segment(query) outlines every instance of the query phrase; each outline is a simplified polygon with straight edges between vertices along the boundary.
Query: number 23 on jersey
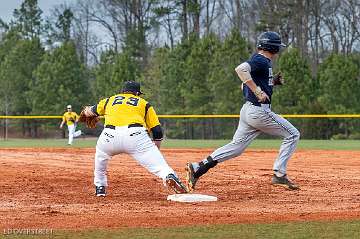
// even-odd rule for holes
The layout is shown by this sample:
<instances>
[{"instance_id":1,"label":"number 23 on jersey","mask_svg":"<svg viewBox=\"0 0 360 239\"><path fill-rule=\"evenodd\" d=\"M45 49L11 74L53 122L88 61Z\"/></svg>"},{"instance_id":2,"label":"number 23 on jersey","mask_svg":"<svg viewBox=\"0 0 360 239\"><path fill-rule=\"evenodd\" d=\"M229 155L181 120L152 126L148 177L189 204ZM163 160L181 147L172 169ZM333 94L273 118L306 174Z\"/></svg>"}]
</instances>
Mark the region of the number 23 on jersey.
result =
<instances>
[{"instance_id":1,"label":"number 23 on jersey","mask_svg":"<svg viewBox=\"0 0 360 239\"><path fill-rule=\"evenodd\" d=\"M137 106L139 102L139 98L131 97L130 97L125 101L127 105L136 106ZM127 98L123 96L116 96L113 101L112 106L119 104L123 104L125 99Z\"/></svg>"}]
</instances>

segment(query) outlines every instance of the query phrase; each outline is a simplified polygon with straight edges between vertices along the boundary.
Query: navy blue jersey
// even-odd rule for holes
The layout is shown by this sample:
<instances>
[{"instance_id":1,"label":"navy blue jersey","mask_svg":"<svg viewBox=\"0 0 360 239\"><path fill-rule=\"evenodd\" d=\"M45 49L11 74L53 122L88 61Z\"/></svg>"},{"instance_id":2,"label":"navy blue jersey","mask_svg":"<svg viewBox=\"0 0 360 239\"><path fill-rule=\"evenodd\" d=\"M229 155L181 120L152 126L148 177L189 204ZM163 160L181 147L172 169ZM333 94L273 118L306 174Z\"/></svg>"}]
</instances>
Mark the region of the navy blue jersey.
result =
<instances>
[{"instance_id":1,"label":"navy blue jersey","mask_svg":"<svg viewBox=\"0 0 360 239\"><path fill-rule=\"evenodd\" d=\"M251 71L250 73L253 80L256 84L258 86L269 96L270 100L267 100L263 103L270 104L272 94L273 92L273 77L271 60L262 55L257 53L252 56L247 62L251 67ZM258 105L259 102L256 96L245 83L243 89L243 94L246 100L251 102Z\"/></svg>"}]
</instances>

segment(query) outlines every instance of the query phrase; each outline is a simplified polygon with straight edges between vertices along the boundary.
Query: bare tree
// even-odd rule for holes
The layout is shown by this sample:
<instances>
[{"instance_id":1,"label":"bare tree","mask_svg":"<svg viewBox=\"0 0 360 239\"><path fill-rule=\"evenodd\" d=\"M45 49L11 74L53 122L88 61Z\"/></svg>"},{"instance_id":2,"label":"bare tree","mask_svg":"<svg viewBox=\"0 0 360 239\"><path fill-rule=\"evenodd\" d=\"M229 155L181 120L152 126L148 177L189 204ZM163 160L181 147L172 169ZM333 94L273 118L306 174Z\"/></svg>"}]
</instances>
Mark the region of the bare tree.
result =
<instances>
[{"instance_id":1,"label":"bare tree","mask_svg":"<svg viewBox=\"0 0 360 239\"><path fill-rule=\"evenodd\" d=\"M115 28L112 32L117 33L117 41L122 43L122 48L126 48L132 51L134 56L138 57L143 64L146 64L149 51L147 43L147 38L151 31L151 21L154 15L153 8L156 1L146 0L102 0L101 3L102 7L110 18Z\"/></svg>"},{"instance_id":2,"label":"bare tree","mask_svg":"<svg viewBox=\"0 0 360 239\"><path fill-rule=\"evenodd\" d=\"M178 4L172 0L167 0L165 1L160 1L157 6L154 7L154 12L156 15L154 19L164 30L165 34L161 34L161 28L157 33L161 38L165 38L166 43L168 39L170 43L170 47L173 48L175 44L176 39L176 35L181 35L175 33L180 33L178 28L179 24L178 17L179 13Z\"/></svg>"},{"instance_id":3,"label":"bare tree","mask_svg":"<svg viewBox=\"0 0 360 239\"><path fill-rule=\"evenodd\" d=\"M205 11L206 11L205 15L205 19L204 23L205 27L205 35L208 35L211 31L212 24L217 16L215 15L216 13L217 1L215 0L206 0L205 3Z\"/></svg>"},{"instance_id":4,"label":"bare tree","mask_svg":"<svg viewBox=\"0 0 360 239\"><path fill-rule=\"evenodd\" d=\"M75 23L74 32L83 47L86 61L93 58L105 49L112 48L115 52L119 52L126 48L133 49L136 56L145 64L151 48L159 46L160 42L166 42L173 48L178 41L188 39L190 32L199 37L214 32L223 39L234 27L242 34L250 42L254 43L260 32L267 30L276 31L280 33L285 43L290 44L301 49L302 54L312 59L315 72L316 66L330 51L341 52L347 54L359 48L359 34L360 2L356 0L320 0L314 1L306 0L161 0L79 0L74 9Z\"/></svg>"},{"instance_id":5,"label":"bare tree","mask_svg":"<svg viewBox=\"0 0 360 239\"><path fill-rule=\"evenodd\" d=\"M218 15L219 17L217 18L219 22L216 24L221 32L225 37L232 28L238 29L241 34L251 42L255 42L257 35L257 26L260 20L259 11L262 1L261 2L254 0L222 0L218 2L219 6Z\"/></svg>"},{"instance_id":6,"label":"bare tree","mask_svg":"<svg viewBox=\"0 0 360 239\"><path fill-rule=\"evenodd\" d=\"M189 34L188 25L188 0L180 0L181 7L180 22L182 33L182 39L188 39L188 32Z\"/></svg>"},{"instance_id":7,"label":"bare tree","mask_svg":"<svg viewBox=\"0 0 360 239\"><path fill-rule=\"evenodd\" d=\"M101 2L93 0L79 0L73 8L74 14L74 33L77 40L78 47L82 50L84 57L84 61L88 64L97 63L99 59L101 51L109 48L117 50L118 48L118 35L111 24L111 18L107 15L105 10L102 6Z\"/></svg>"},{"instance_id":8,"label":"bare tree","mask_svg":"<svg viewBox=\"0 0 360 239\"><path fill-rule=\"evenodd\" d=\"M324 3L324 1L322 0L318 0L320 1L314 1L310 4L309 9L309 25L308 29L310 48L311 57L313 62L313 70L317 72L317 66L320 60L320 53L324 47L324 44L323 39L321 36L321 29L322 7Z\"/></svg>"}]
</instances>

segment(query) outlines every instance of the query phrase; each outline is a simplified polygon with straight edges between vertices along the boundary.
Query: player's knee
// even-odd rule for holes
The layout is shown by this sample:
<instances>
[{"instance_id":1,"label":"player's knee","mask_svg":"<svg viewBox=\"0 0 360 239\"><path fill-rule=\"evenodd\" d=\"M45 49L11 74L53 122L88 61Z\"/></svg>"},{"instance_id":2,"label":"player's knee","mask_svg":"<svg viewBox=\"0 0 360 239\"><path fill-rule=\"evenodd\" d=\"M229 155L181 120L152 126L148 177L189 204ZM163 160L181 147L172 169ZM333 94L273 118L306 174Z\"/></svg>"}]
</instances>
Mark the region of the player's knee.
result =
<instances>
[{"instance_id":1,"label":"player's knee","mask_svg":"<svg viewBox=\"0 0 360 239\"><path fill-rule=\"evenodd\" d=\"M244 144L245 141L246 143L246 137L236 138L234 137L230 143L230 144L235 145L239 145Z\"/></svg>"},{"instance_id":2,"label":"player's knee","mask_svg":"<svg viewBox=\"0 0 360 239\"><path fill-rule=\"evenodd\" d=\"M287 140L285 141L298 142L300 138L300 132L296 129L294 127L294 130L292 130L291 134L287 136L283 139Z\"/></svg>"},{"instance_id":3,"label":"player's knee","mask_svg":"<svg viewBox=\"0 0 360 239\"><path fill-rule=\"evenodd\" d=\"M98 150L96 150L95 157L95 159L98 161L102 161L107 160L111 157L109 155L102 151Z\"/></svg>"},{"instance_id":4,"label":"player's knee","mask_svg":"<svg viewBox=\"0 0 360 239\"><path fill-rule=\"evenodd\" d=\"M299 141L300 137L300 133L296 128L294 135L294 137L295 141Z\"/></svg>"},{"instance_id":5,"label":"player's knee","mask_svg":"<svg viewBox=\"0 0 360 239\"><path fill-rule=\"evenodd\" d=\"M296 143L297 142L299 141L300 137L300 132L297 130L296 130L293 132L292 133L289 137L286 138L289 140Z\"/></svg>"}]
</instances>

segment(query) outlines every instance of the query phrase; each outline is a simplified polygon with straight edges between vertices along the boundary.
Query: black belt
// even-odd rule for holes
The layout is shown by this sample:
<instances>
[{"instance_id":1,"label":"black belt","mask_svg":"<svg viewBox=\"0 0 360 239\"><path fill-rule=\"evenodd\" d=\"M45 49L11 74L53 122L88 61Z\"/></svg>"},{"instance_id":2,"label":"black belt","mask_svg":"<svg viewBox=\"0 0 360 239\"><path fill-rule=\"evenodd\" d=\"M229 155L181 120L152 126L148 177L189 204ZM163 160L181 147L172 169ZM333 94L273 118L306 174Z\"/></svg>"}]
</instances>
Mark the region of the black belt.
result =
<instances>
[{"instance_id":1,"label":"black belt","mask_svg":"<svg viewBox=\"0 0 360 239\"><path fill-rule=\"evenodd\" d=\"M263 104L259 102L254 102L256 103L249 101L248 102L255 106L261 107L261 105L269 105L269 106L272 104Z\"/></svg>"},{"instance_id":2,"label":"black belt","mask_svg":"<svg viewBox=\"0 0 360 239\"><path fill-rule=\"evenodd\" d=\"M129 123L128 128L137 127L142 127L144 126L138 123L133 123L135 124L130 124ZM116 126L112 125L106 125L105 128L114 129L115 129Z\"/></svg>"}]
</instances>

